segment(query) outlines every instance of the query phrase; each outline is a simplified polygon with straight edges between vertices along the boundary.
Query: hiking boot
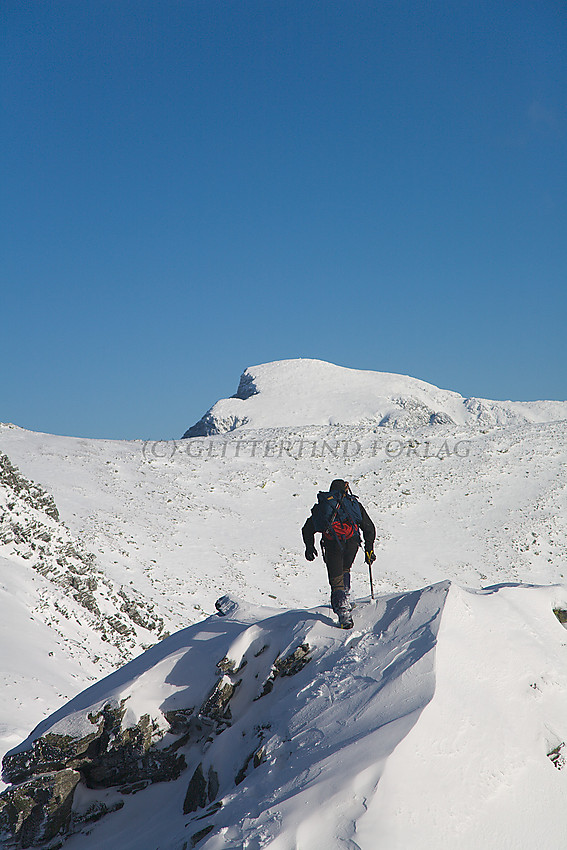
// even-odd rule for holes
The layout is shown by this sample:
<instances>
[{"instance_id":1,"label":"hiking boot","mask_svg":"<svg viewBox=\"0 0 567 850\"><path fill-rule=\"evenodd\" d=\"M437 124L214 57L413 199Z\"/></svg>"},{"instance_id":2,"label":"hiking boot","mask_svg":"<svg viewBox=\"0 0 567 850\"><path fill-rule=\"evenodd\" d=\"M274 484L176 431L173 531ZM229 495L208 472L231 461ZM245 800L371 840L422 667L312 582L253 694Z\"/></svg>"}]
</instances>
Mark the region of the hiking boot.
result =
<instances>
[{"instance_id":1,"label":"hiking boot","mask_svg":"<svg viewBox=\"0 0 567 850\"><path fill-rule=\"evenodd\" d=\"M342 610L347 610L347 596L343 588L339 589L332 589L331 594L331 608L335 614L339 615Z\"/></svg>"},{"instance_id":2,"label":"hiking boot","mask_svg":"<svg viewBox=\"0 0 567 850\"><path fill-rule=\"evenodd\" d=\"M351 605L348 601L347 595L343 589L333 589L331 593L331 605L333 612L338 615L339 625L342 628L349 629L353 627L353 621L350 613L351 609Z\"/></svg>"},{"instance_id":3,"label":"hiking boot","mask_svg":"<svg viewBox=\"0 0 567 850\"><path fill-rule=\"evenodd\" d=\"M349 611L352 611L356 604L350 600L350 591L351 577L350 570L348 570L343 573L343 583L345 592L346 604Z\"/></svg>"}]
</instances>

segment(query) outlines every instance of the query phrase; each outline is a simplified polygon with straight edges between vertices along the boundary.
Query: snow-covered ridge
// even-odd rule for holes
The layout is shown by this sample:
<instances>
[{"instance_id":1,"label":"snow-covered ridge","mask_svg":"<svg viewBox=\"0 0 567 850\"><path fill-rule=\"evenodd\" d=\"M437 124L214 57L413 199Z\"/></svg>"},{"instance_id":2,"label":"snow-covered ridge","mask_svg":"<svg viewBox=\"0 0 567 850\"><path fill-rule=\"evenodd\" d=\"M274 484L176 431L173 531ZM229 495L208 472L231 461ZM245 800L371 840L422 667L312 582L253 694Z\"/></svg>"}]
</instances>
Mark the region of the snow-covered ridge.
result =
<instances>
[{"instance_id":1,"label":"snow-covered ridge","mask_svg":"<svg viewBox=\"0 0 567 850\"><path fill-rule=\"evenodd\" d=\"M17 503L8 524L20 516L56 533L52 540L79 540L114 586L134 591L151 603L175 642L155 645L146 674L103 682L97 696L119 699L87 726L96 733L102 722L118 750L117 724L124 708L125 739L151 740L169 752L140 762L176 772L178 731L194 714L166 707L176 732L160 719L161 705L182 688L198 703L192 671L203 670L202 693L219 681L222 700L236 683L231 667L217 670L218 653L249 661L238 673L244 680L230 699L234 723L212 741L229 742L234 728L246 731L251 714L235 712L247 688L258 687L270 658L259 644L250 655L256 627L269 638L284 660L303 643L315 646L314 621L337 640L349 640L329 622L327 575L320 557L310 565L304 560L300 529L315 498L336 476L347 478L378 526L374 586L381 599L426 600L426 587L451 585L436 626L434 694L387 758L373 748L375 763L358 775L332 770L352 749L344 742L321 760L330 782L320 784L316 719L309 714L327 694L331 732L365 735L357 704L358 687L379 690L378 675L384 672L380 635L374 658L379 667L359 683L355 662L351 687L340 693L340 680L323 679L314 651L297 675L274 678L274 695L303 714L305 735L290 721L281 737L289 794L281 806L261 747L245 749L256 729L227 747L224 775L187 753L187 767L178 777L134 795L78 787L76 825L122 804L124 810L101 820L91 834L70 837L65 850L147 849L181 850L206 828L226 828L212 809L189 811L196 801L216 795L236 832L201 834L205 850L245 846L281 850L315 846L327 818L326 849L350 846L375 850L377 833L384 838L380 850L501 847L562 846L564 782L566 677L563 667L565 634L550 610L565 603L563 585L567 555L566 420L470 428L465 424L399 428L396 432L371 424L266 428L157 445L51 436L0 425L0 448L22 472L35 504ZM67 607L70 616L45 617L63 589L36 570L37 551L27 560L13 548L0 557L0 753L16 747L40 721L60 709L65 724L67 700L115 668L120 651L87 621L74 599ZM366 629L364 599L356 613L362 638L336 647L336 665L354 661L368 673L367 649L379 632L376 618ZM233 621L242 621L233 637L210 628L215 599L226 593L245 599ZM418 619L397 624L396 651L419 650ZM338 440L352 446L359 440L365 451L332 454L310 449L309 443ZM353 594L360 599L368 590L368 572L360 555L353 570ZM191 667L182 686L170 679L184 668L170 665L174 646ZM306 441L305 452L265 451L264 446L297 440ZM240 387L245 406L262 397L251 378ZM321 692L305 703L302 688L309 694L311 669L320 678ZM188 634L203 650L203 668L186 642ZM412 678L412 667L395 680L401 693ZM335 708L352 709L342 731ZM461 588L499 584L499 590L472 592ZM140 652L156 631L135 637ZM374 769L383 772L376 790L371 782ZM194 794L182 813L192 777ZM268 691L253 706L270 704ZM70 767L65 782L79 781ZM81 705L97 702L92 691ZM347 645L353 658L340 655ZM466 452L454 449L464 439Z\"/></svg>"},{"instance_id":2,"label":"snow-covered ridge","mask_svg":"<svg viewBox=\"0 0 567 850\"><path fill-rule=\"evenodd\" d=\"M353 633L336 630L327 609L277 610L225 599L223 617L213 616L176 634L72 700L45 722L4 760L5 771L32 794L33 776L42 775L44 794L58 770L75 783L73 809L67 812L67 827L76 832L65 845L68 850L97 847L107 850L193 846L208 850L235 847L309 848L315 850L352 846L370 850L379 834L383 850L450 848L477 850L480 834L489 850L505 846L536 847L542 835L546 846L560 846L567 829L566 792L567 688L566 634L553 610L567 607L567 586L502 585L474 591L443 582L418 590L358 600ZM134 740L139 750L130 765L131 775L116 773L117 749ZM176 770L147 792L151 766L170 757ZM70 745L70 740L91 742L98 733L101 743L94 750ZM104 742L103 716L116 726ZM90 817L112 812L93 827ZM144 739L126 731L153 730ZM58 751L71 753L58 763Z\"/></svg>"},{"instance_id":3,"label":"snow-covered ridge","mask_svg":"<svg viewBox=\"0 0 567 850\"><path fill-rule=\"evenodd\" d=\"M431 384L408 376L340 367L327 362L310 359L293 359L263 364L247 368L242 375L237 392L233 397L219 401L194 425L185 432L184 437L206 436L228 432L240 427L260 428L358 424L399 428L416 428L429 425L445 424L495 426L567 419L567 401L518 402L465 398L456 392L440 389Z\"/></svg>"}]
</instances>

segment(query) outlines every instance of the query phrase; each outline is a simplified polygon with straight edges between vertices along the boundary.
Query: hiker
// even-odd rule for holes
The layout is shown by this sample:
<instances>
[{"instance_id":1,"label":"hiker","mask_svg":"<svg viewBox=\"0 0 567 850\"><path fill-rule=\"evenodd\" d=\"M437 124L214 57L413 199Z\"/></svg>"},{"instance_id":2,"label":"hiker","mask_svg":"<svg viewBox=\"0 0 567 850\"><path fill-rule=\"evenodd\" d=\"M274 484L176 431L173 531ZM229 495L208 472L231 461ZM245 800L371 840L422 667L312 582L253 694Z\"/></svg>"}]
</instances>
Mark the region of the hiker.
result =
<instances>
[{"instance_id":1,"label":"hiker","mask_svg":"<svg viewBox=\"0 0 567 850\"><path fill-rule=\"evenodd\" d=\"M331 482L329 493L318 492L318 499L302 529L302 534L305 545L305 556L308 561L313 561L318 554L315 544L315 532L321 532L321 547L324 561L326 565L331 589L331 608L338 615L340 628L352 628L353 622L350 612L354 606L349 602L350 582L350 570L360 545L360 529L364 535L365 561L370 565L376 560L373 549L376 533L375 527L364 508L350 491L348 482L341 479L336 479Z\"/></svg>"}]
</instances>

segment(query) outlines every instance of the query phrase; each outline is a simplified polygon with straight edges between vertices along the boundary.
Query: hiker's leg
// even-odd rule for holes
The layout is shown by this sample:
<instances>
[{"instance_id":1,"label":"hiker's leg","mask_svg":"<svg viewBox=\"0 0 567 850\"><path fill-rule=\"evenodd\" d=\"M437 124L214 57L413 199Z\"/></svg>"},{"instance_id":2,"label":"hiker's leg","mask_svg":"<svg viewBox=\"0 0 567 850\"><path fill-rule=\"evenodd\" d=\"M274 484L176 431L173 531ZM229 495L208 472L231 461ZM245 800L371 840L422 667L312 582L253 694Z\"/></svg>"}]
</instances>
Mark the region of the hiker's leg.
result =
<instances>
[{"instance_id":1,"label":"hiker's leg","mask_svg":"<svg viewBox=\"0 0 567 850\"><path fill-rule=\"evenodd\" d=\"M338 614L346 605L346 597L343 578L344 568L343 552L340 546L334 541L327 541L325 544L324 554L328 575L329 582L331 589L331 606L334 612Z\"/></svg>"},{"instance_id":2,"label":"hiker's leg","mask_svg":"<svg viewBox=\"0 0 567 850\"><path fill-rule=\"evenodd\" d=\"M324 558L327 569L329 582L332 589L344 589L343 584L343 574L344 570L343 553L341 547L334 541L326 541L324 547Z\"/></svg>"},{"instance_id":3,"label":"hiker's leg","mask_svg":"<svg viewBox=\"0 0 567 850\"><path fill-rule=\"evenodd\" d=\"M348 597L350 591L351 579L350 570L356 556L359 547L355 538L351 538L351 540L347 541L343 550L343 587Z\"/></svg>"}]
</instances>

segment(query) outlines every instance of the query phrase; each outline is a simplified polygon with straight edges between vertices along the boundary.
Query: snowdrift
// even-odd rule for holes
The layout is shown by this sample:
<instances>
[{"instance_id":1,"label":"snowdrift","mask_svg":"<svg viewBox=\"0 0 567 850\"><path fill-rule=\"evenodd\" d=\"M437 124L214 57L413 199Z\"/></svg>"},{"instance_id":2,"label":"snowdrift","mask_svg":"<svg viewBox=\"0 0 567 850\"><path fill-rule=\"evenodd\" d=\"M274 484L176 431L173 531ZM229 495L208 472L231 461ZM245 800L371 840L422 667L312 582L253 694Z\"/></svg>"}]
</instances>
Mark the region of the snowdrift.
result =
<instances>
[{"instance_id":1,"label":"snowdrift","mask_svg":"<svg viewBox=\"0 0 567 850\"><path fill-rule=\"evenodd\" d=\"M218 401L199 421L184 433L185 438L225 433L240 427L261 428L294 427L317 425L365 424L398 428L417 428L429 425L445 424L494 426L559 420L567 418L567 402L553 401L521 402L502 402L464 397L455 392L440 389L433 385L408 376L340 367L327 362L310 359L295 359L262 364L248 368L243 372L235 397Z\"/></svg>"},{"instance_id":2,"label":"snowdrift","mask_svg":"<svg viewBox=\"0 0 567 850\"><path fill-rule=\"evenodd\" d=\"M3 761L5 778L22 783L49 770L75 770L78 778L65 828L75 832L67 841L65 850L98 847L114 850L261 848L285 850L331 850L345 847L375 850L446 848L561 847L567 830L565 747L567 736L567 635L554 610L567 608L567 588L505 584L476 591L442 582L414 591L358 601L353 632L338 631L325 607L306 610L269 609L226 597L218 607L224 616L213 616L162 641L128 665L82 693L43 723ZM116 766L116 752L140 729L149 730L130 777L106 781L103 765ZM179 771L168 781L141 780L135 772L173 752ZM101 718L113 715L120 725L104 738ZM99 730L98 744L87 751L77 744ZM56 760L71 740L73 754L68 762ZM114 810L95 824L90 815Z\"/></svg>"}]
</instances>

